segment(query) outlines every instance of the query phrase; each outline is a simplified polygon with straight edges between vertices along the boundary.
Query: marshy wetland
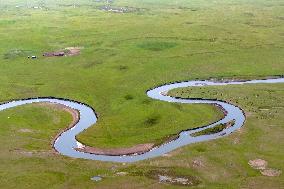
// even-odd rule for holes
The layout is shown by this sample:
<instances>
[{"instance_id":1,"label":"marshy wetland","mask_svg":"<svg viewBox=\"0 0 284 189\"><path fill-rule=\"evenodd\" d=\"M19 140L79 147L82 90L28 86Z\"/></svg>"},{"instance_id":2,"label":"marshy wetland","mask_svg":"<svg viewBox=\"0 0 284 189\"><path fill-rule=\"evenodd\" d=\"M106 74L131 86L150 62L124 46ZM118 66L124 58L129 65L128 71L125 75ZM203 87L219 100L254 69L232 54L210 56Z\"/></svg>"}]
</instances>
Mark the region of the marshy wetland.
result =
<instances>
[{"instance_id":1,"label":"marshy wetland","mask_svg":"<svg viewBox=\"0 0 284 189\"><path fill-rule=\"evenodd\" d=\"M0 103L8 102L14 99L23 99L48 96L70 99L87 104L96 110L98 121L76 137L81 143L106 149L128 148L140 144L161 144L168 138L174 138L179 131L204 126L222 119L223 113L218 107L206 104L190 104L170 103L149 98L145 93L149 88L166 84L175 81L208 80L212 78L218 80L244 80L263 79L269 76L282 75L284 71L283 56L283 4L279 1L223 1L187 1L153 0L78 1L64 0L59 2L54 0L34 1L9 0L0 2ZM282 135L284 122L283 83L267 84L263 83L248 85L209 86L179 88L169 91L167 95L183 98L219 99L242 108L247 118L243 127L228 136L213 140L187 145L157 157L129 164L86 160L67 157L57 153L52 149L51 141L73 121L72 115L61 108L36 104L29 104L5 110L0 112L0 160L0 188L183 188L187 187L196 188L283 188L283 162L284 156ZM43 52L55 52L67 47L83 47L78 56L42 57ZM251 167L249 162L256 159L268 161L267 169L257 170ZM105 6L119 8L132 7L131 11L117 13L101 9ZM96 182L90 179L99 175L102 179ZM39 58L33 60L26 57L34 55Z\"/></svg>"}]
</instances>

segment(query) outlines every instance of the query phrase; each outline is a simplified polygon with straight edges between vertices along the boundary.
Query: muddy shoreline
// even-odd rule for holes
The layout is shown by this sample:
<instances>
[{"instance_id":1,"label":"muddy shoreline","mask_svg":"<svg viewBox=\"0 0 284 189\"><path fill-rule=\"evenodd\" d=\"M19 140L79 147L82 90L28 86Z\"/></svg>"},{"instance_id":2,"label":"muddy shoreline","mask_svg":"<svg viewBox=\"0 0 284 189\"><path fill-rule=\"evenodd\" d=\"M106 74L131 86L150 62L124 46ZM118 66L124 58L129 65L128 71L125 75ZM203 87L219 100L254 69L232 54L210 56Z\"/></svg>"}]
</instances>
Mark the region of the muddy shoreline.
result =
<instances>
[{"instance_id":1,"label":"muddy shoreline","mask_svg":"<svg viewBox=\"0 0 284 189\"><path fill-rule=\"evenodd\" d=\"M105 148L105 149L93 147L88 146L84 146L80 148L75 148L75 150L82 152L90 153L98 155L102 155L117 156L138 154L142 154L151 150L154 146L154 144L153 143L149 143L147 144L139 144L132 147L126 148Z\"/></svg>"},{"instance_id":2,"label":"muddy shoreline","mask_svg":"<svg viewBox=\"0 0 284 189\"><path fill-rule=\"evenodd\" d=\"M95 154L100 155L105 155L118 156L123 155L140 154L144 153L152 149L152 148L156 145L152 143L148 143L146 144L139 144L132 147L124 148L113 148L115 149L109 148L99 148L95 147L87 146L83 144L84 146L80 148L75 148L75 150L82 152ZM65 128L61 130L60 131L53 139L51 143L52 148L56 154L60 153L54 148L54 144L57 139L61 134L75 126L79 121L80 119L80 115L79 111L69 107L61 104L57 104L46 102L42 103L37 103L37 105L41 106L54 108L62 110L67 112L72 116L72 120L70 124Z\"/></svg>"},{"instance_id":3,"label":"muddy shoreline","mask_svg":"<svg viewBox=\"0 0 284 189\"><path fill-rule=\"evenodd\" d=\"M46 107L50 107L66 111L67 112L72 116L72 120L70 124L65 128L61 129L57 135L56 133L56 135L51 142L51 146L53 150L54 153L59 154L60 154L54 147L54 145L58 137L60 137L60 135L73 127L79 122L80 118L80 113L79 111L66 106L61 104L57 104L46 102L42 103L37 103L37 105L38 105Z\"/></svg>"},{"instance_id":4,"label":"muddy shoreline","mask_svg":"<svg viewBox=\"0 0 284 189\"><path fill-rule=\"evenodd\" d=\"M89 153L99 155L119 156L128 155L137 155L145 153L164 144L168 143L177 139L179 136L181 132L193 130L201 128L207 126L200 126L202 127L198 127L179 131L177 134L173 134L166 137L165 136L165 140L158 144L151 143L139 144L135 145L131 147L119 148L100 148L96 147L88 146L83 143L81 143L83 146L74 149L80 152ZM80 118L80 114L79 111L61 104L56 104L50 103L46 102L48 103L39 103L39 105L45 106L49 106L63 110L71 114L72 118L72 122L68 125L68 127L60 131L54 138L51 143L52 147L56 153L58 153L54 147L54 144L56 140L62 133L75 126L78 122ZM227 111L221 106L217 104L213 104L211 105L215 106L222 111L223 115L221 119L222 119L227 115ZM214 123L218 122L216 121L217 122L212 122Z\"/></svg>"}]
</instances>

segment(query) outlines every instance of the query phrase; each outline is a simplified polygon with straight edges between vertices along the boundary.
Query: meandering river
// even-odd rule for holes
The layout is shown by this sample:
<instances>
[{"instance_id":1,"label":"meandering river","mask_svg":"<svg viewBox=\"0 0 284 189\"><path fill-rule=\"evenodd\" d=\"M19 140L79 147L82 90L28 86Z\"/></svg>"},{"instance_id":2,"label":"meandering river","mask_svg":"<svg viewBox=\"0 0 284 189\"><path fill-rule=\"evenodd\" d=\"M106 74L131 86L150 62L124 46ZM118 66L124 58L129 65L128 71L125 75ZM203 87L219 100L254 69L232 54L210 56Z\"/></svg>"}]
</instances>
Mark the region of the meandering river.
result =
<instances>
[{"instance_id":1,"label":"meandering river","mask_svg":"<svg viewBox=\"0 0 284 189\"><path fill-rule=\"evenodd\" d=\"M85 104L67 99L47 98L42 97L36 98L11 101L0 105L0 111L26 104L43 102L54 103L64 105L79 111L80 115L79 121L71 128L61 133L55 141L53 146L60 154L75 158L81 158L93 160L117 162L133 162L143 160L150 158L157 157L181 147L192 143L205 141L224 137L235 131L239 128L242 127L245 121L245 116L243 111L238 107L223 101L199 99L182 99L164 95L170 90L183 87L209 86L232 85L254 84L259 83L284 83L284 78L279 78L277 79L256 80L233 82L235 81L225 82L201 81L191 81L169 84L164 85L147 91L148 96L153 99L174 103L178 103L191 104L195 103L204 104L212 104L217 105L223 109L226 113L223 119L203 127L186 131L182 131L177 139L161 145L150 150L142 154L137 154L117 156L105 155L98 155L90 153L78 151L77 148L82 148L80 147L85 146L76 140L76 135L77 135L97 122L97 117L95 111L89 106ZM220 124L225 124L233 120L235 120L234 125L225 129L218 133L193 137L191 134L213 127Z\"/></svg>"}]
</instances>

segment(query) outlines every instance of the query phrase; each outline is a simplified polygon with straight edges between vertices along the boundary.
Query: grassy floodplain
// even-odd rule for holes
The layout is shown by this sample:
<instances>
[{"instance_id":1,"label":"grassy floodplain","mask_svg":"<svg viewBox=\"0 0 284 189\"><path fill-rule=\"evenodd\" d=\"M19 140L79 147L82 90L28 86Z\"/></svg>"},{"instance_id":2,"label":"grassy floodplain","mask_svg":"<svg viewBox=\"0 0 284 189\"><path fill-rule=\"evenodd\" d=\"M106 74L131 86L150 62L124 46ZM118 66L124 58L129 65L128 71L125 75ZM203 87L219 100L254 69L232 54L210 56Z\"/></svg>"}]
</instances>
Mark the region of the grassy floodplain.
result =
<instances>
[{"instance_id":1,"label":"grassy floodplain","mask_svg":"<svg viewBox=\"0 0 284 189\"><path fill-rule=\"evenodd\" d=\"M149 88L173 81L215 78L260 78L272 75L281 75L284 71L283 29L284 31L283 2L275 0L269 1L261 0L244 1L240 0L194 1L181 0L177 1L163 0L114 0L110 5L114 7L132 7L129 13L112 13L100 9L107 2L86 0L70 1L41 0L43 1L1 0L0 8L0 102L16 99L41 96L63 97L86 103L93 107L99 115L98 123L78 136L79 141L90 145L108 148L124 147L151 142L159 143L166 136L176 133L180 130L204 125L221 118L221 112L214 107L206 105L182 105L150 100L145 93ZM176 188L183 186L159 183L154 174L164 169L176 176L182 175L193 176L198 179L196 188L280 188L284 186L283 174L279 177L264 177L246 163L251 159L260 158L267 160L270 166L284 171L281 133L283 133L283 84L272 85L256 85L183 89L174 90L170 94L184 97L215 98L230 101L244 109L248 118L245 125L240 131L222 139L191 145L177 150L165 156L132 164L107 163L69 158L53 153L50 146L51 139L71 121L71 115L59 110L35 105L28 105L0 112L0 161L0 188ZM83 47L79 56L45 58L40 55L45 52L58 50L74 46ZM103 180L97 183L89 179L97 174L103 176ZM36 54L39 58L35 60L27 59ZM118 172L127 172L126 176L119 176Z\"/></svg>"}]
</instances>

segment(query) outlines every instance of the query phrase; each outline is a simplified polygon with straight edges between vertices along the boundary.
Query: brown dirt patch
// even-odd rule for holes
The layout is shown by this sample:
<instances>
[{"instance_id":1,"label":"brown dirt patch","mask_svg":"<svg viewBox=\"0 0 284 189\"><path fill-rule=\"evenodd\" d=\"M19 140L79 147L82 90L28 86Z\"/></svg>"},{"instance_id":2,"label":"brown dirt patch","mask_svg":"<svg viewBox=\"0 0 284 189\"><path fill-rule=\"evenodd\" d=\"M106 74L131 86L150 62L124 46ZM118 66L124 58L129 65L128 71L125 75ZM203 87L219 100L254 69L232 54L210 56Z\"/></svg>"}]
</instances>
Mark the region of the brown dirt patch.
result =
<instances>
[{"instance_id":1,"label":"brown dirt patch","mask_svg":"<svg viewBox=\"0 0 284 189\"><path fill-rule=\"evenodd\" d=\"M262 175L271 177L280 176L282 172L283 171L279 170L268 168L269 169L262 170L260 171Z\"/></svg>"},{"instance_id":2,"label":"brown dirt patch","mask_svg":"<svg viewBox=\"0 0 284 189\"><path fill-rule=\"evenodd\" d=\"M99 155L114 155L112 156L118 155L116 156L122 155L139 154L145 153L146 152L150 150L154 147L154 144L152 143L148 143L146 144L139 144L132 147L126 148L105 149L97 148L96 147L84 146L81 148L76 148L76 150L83 152L91 153Z\"/></svg>"},{"instance_id":3,"label":"brown dirt patch","mask_svg":"<svg viewBox=\"0 0 284 189\"><path fill-rule=\"evenodd\" d=\"M158 175L159 179L159 183L160 182L164 183L163 182L167 183L178 184L187 185L192 183L189 183L189 179L181 177L182 178L176 177L178 178L174 178L166 175Z\"/></svg>"},{"instance_id":4,"label":"brown dirt patch","mask_svg":"<svg viewBox=\"0 0 284 189\"><path fill-rule=\"evenodd\" d=\"M79 55L82 48L80 47L68 47L63 50L61 50L53 52L47 52L43 53L43 56L48 57L56 57L54 56L58 57L67 56L72 56Z\"/></svg>"},{"instance_id":5,"label":"brown dirt patch","mask_svg":"<svg viewBox=\"0 0 284 189\"><path fill-rule=\"evenodd\" d=\"M250 160L248 163L251 167L255 169L262 170L266 169L268 163L267 162L267 161L260 159L253 159L255 160Z\"/></svg>"},{"instance_id":6,"label":"brown dirt patch","mask_svg":"<svg viewBox=\"0 0 284 189\"><path fill-rule=\"evenodd\" d=\"M196 168L200 167L204 167L204 165L203 161L199 158L198 158L194 160L193 159L192 166Z\"/></svg>"},{"instance_id":7,"label":"brown dirt patch","mask_svg":"<svg viewBox=\"0 0 284 189\"><path fill-rule=\"evenodd\" d=\"M201 182L197 177L190 175L185 175L177 174L174 170L160 169L158 170L152 170L144 174L145 175L148 177L159 181L159 183L164 183L173 185L192 186L196 186L200 184Z\"/></svg>"},{"instance_id":8,"label":"brown dirt patch","mask_svg":"<svg viewBox=\"0 0 284 189\"><path fill-rule=\"evenodd\" d=\"M239 137L235 137L233 140L233 144L239 144L240 142L240 141Z\"/></svg>"},{"instance_id":9,"label":"brown dirt patch","mask_svg":"<svg viewBox=\"0 0 284 189\"><path fill-rule=\"evenodd\" d=\"M125 176L129 173L127 172L117 172L116 175L119 176Z\"/></svg>"},{"instance_id":10,"label":"brown dirt patch","mask_svg":"<svg viewBox=\"0 0 284 189\"><path fill-rule=\"evenodd\" d=\"M81 51L82 47L66 47L68 48L64 48L69 51L68 54L68 56L73 56L81 54L80 53L80 49Z\"/></svg>"},{"instance_id":11,"label":"brown dirt patch","mask_svg":"<svg viewBox=\"0 0 284 189\"><path fill-rule=\"evenodd\" d=\"M254 160L250 160L248 164L253 168L259 170L260 170L260 172L263 176L267 176L271 177L280 176L282 172L283 171L275 169L269 168L267 168L268 163L267 162L267 161L260 159L256 159Z\"/></svg>"}]
</instances>

